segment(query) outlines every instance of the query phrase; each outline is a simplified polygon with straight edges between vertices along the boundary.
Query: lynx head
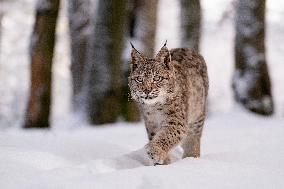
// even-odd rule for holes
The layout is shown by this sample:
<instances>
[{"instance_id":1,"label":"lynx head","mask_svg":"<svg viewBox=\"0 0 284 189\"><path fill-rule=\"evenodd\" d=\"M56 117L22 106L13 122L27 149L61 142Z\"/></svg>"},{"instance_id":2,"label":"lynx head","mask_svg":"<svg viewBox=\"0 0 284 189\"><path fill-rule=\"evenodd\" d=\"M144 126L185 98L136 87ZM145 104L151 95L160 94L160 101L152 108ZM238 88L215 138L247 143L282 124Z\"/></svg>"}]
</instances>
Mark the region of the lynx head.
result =
<instances>
[{"instance_id":1,"label":"lynx head","mask_svg":"<svg viewBox=\"0 0 284 189\"><path fill-rule=\"evenodd\" d=\"M132 62L130 67L129 86L131 91L131 95L133 99L141 103L151 104L155 104L157 101L162 103L168 94L168 93L172 93L174 80L173 75L174 74L173 67L170 63L171 61L171 56L169 50L166 48L166 42L154 59L149 59L144 56L136 50L132 44L132 50L131 54Z\"/></svg>"}]
</instances>

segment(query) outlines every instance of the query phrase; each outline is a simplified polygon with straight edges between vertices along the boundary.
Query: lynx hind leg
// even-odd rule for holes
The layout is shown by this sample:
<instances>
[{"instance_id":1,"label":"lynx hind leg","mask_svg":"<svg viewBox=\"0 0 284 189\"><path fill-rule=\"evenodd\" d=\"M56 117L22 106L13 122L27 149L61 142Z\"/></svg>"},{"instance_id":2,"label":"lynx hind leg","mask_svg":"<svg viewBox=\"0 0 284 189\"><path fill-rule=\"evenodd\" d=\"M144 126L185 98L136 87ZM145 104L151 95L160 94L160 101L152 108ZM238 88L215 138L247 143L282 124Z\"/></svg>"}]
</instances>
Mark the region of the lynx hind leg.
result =
<instances>
[{"instance_id":1,"label":"lynx hind leg","mask_svg":"<svg viewBox=\"0 0 284 189\"><path fill-rule=\"evenodd\" d=\"M184 151L183 156L183 158L189 157L193 157L197 158L200 157L200 140L201 136L199 135L194 135L188 134L186 138L185 138L183 142L182 147Z\"/></svg>"},{"instance_id":2,"label":"lynx hind leg","mask_svg":"<svg viewBox=\"0 0 284 189\"><path fill-rule=\"evenodd\" d=\"M190 157L196 157L194 158L200 157L200 143L203 127L205 118L204 114L195 122L189 125L189 131L184 141L183 142L182 147L184 151L183 158Z\"/></svg>"}]
</instances>

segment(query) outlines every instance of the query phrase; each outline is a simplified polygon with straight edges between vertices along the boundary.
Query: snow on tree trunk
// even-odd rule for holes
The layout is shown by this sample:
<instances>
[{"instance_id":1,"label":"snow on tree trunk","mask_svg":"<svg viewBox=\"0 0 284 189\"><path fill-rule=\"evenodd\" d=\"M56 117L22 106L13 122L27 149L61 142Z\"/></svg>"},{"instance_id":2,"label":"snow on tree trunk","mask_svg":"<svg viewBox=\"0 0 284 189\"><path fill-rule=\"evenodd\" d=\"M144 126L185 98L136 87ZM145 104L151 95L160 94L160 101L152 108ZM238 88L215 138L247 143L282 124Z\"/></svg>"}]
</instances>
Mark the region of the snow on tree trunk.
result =
<instances>
[{"instance_id":1,"label":"snow on tree trunk","mask_svg":"<svg viewBox=\"0 0 284 189\"><path fill-rule=\"evenodd\" d=\"M181 6L181 26L182 36L181 43L182 47L187 47L197 50L195 51L199 51L199 47L201 28L201 9L200 0L180 0Z\"/></svg>"},{"instance_id":2,"label":"snow on tree trunk","mask_svg":"<svg viewBox=\"0 0 284 189\"><path fill-rule=\"evenodd\" d=\"M33 32L31 38L31 47L30 51L31 63L31 82L30 95L24 123L24 128L45 128L49 127L49 120L51 96L51 85L52 63L54 47L55 39L56 23L57 19L60 0L38 0L36 8L36 15L34 27Z\"/></svg>"},{"instance_id":3,"label":"snow on tree trunk","mask_svg":"<svg viewBox=\"0 0 284 189\"><path fill-rule=\"evenodd\" d=\"M122 110L121 104L122 100L122 82L123 78L122 63L122 53L123 49L126 17L126 0L99 0L95 24L94 25L94 35L92 38L91 45L86 72L87 76L85 85L86 89L86 111L87 119L92 123L97 124L108 123L116 121Z\"/></svg>"},{"instance_id":4,"label":"snow on tree trunk","mask_svg":"<svg viewBox=\"0 0 284 189\"><path fill-rule=\"evenodd\" d=\"M142 53L150 58L154 57L155 43L156 34L157 16L158 0L151 0L153 1L145 0L135 0L133 3L133 14L135 22L133 26L134 26L134 36L139 44L135 45L139 48Z\"/></svg>"},{"instance_id":5,"label":"snow on tree trunk","mask_svg":"<svg viewBox=\"0 0 284 189\"><path fill-rule=\"evenodd\" d=\"M95 8L92 5L91 0L69 0L69 24L71 40L71 71L72 75L73 93L72 101L74 110L82 104L81 95L80 96L83 83L85 64L86 66L87 52L90 38L91 30L91 8Z\"/></svg>"},{"instance_id":6,"label":"snow on tree trunk","mask_svg":"<svg viewBox=\"0 0 284 189\"><path fill-rule=\"evenodd\" d=\"M253 112L264 115L271 115L273 112L273 102L271 92L271 86L267 67L266 63L265 50L265 0L239 0L236 6L236 10L235 29L236 33L235 38L235 71L233 79L233 87L235 95L235 99L243 105L244 107Z\"/></svg>"}]
</instances>

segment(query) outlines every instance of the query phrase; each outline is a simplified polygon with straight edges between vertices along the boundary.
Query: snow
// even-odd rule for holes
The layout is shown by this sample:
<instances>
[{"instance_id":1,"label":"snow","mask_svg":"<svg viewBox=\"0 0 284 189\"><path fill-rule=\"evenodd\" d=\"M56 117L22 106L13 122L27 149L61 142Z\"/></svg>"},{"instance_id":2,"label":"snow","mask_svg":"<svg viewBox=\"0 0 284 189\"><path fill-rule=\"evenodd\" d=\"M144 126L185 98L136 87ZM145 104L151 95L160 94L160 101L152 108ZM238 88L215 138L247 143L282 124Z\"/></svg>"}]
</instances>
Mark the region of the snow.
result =
<instances>
[{"instance_id":1,"label":"snow","mask_svg":"<svg viewBox=\"0 0 284 189\"><path fill-rule=\"evenodd\" d=\"M113 125L107 125L103 128L97 128L86 125L78 128L64 129L57 127L51 131L24 131L20 129L11 129L0 132L0 186L5 189L62 188L134 188L207 188L283 188L284 168L284 140L283 136L284 130L284 119L266 118L251 115L236 108L229 112L212 117L206 121L202 141L202 153L199 159L192 158L180 159L181 153L179 149L173 152L175 160L171 165L161 166L150 166L143 147L147 141L145 129L141 123L135 125L120 123Z\"/></svg>"}]
</instances>

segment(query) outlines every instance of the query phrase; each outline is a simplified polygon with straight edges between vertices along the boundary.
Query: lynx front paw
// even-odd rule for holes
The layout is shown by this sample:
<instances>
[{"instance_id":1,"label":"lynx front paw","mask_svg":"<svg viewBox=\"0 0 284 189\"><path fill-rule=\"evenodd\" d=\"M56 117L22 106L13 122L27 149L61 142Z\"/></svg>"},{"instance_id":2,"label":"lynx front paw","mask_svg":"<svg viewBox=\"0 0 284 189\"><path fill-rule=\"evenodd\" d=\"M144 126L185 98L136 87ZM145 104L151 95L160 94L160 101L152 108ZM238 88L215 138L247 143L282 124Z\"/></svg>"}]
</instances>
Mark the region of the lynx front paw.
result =
<instances>
[{"instance_id":1,"label":"lynx front paw","mask_svg":"<svg viewBox=\"0 0 284 189\"><path fill-rule=\"evenodd\" d=\"M160 148L156 145L154 145L150 143L145 146L145 148L147 153L149 157L155 166L156 165L160 165L167 164L169 163L167 158L167 154L164 150Z\"/></svg>"}]
</instances>

